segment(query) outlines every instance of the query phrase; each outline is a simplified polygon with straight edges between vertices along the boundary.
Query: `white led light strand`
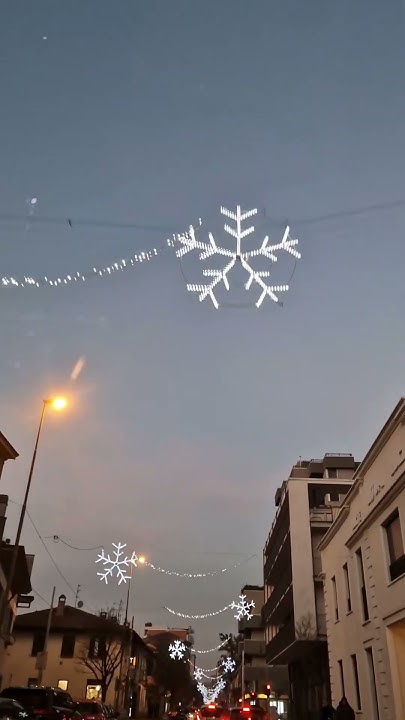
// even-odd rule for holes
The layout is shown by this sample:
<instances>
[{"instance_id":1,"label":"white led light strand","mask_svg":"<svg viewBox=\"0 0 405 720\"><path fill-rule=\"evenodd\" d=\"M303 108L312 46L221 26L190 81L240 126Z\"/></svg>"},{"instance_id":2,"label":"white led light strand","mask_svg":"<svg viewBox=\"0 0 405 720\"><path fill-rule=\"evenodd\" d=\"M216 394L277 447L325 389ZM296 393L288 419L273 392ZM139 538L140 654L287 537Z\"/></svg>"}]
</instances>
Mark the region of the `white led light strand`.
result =
<instances>
[{"instance_id":1,"label":"white led light strand","mask_svg":"<svg viewBox=\"0 0 405 720\"><path fill-rule=\"evenodd\" d=\"M216 576L217 575L221 575L242 566L246 560L234 564L229 567L224 568L220 570L201 572L196 573L190 572L183 572L183 573L171 570L168 570L155 565L151 562L145 561L144 565L155 571L168 576L172 576L180 578L194 579L198 579Z\"/></svg>"},{"instance_id":2,"label":"white led light strand","mask_svg":"<svg viewBox=\"0 0 405 720\"><path fill-rule=\"evenodd\" d=\"M226 639L220 644L215 647L209 649L203 650L197 650L193 648L193 653L195 653L203 655L217 651L224 647L229 641L230 640Z\"/></svg>"},{"instance_id":3,"label":"white led light strand","mask_svg":"<svg viewBox=\"0 0 405 720\"><path fill-rule=\"evenodd\" d=\"M187 614L178 612L164 605L164 609L170 613L184 619L205 619L210 617L214 617L223 613L232 608L232 604L229 604L221 609L207 613L203 614Z\"/></svg>"},{"instance_id":4,"label":"white led light strand","mask_svg":"<svg viewBox=\"0 0 405 720\"><path fill-rule=\"evenodd\" d=\"M181 245L176 251L177 257L181 258L185 255L195 250L199 251L199 260L206 260L214 256L221 256L229 259L222 269L204 269L202 275L211 280L202 284L187 284L187 291L199 293L200 303L209 296L214 306L218 310L219 303L214 293L216 286L222 282L228 292L230 288L228 274L238 261L249 275L245 287L248 291L254 282L263 290L255 305L259 308L267 294L275 303L279 303L278 293L289 291L289 285L270 285L262 279L270 276L270 271L256 271L251 264L251 260L260 256L274 263L278 260L277 252L285 252L291 255L297 260L302 256L295 248L299 240L290 238L290 229L287 225L281 242L273 245L269 245L269 236L265 237L260 247L252 251L242 252L242 240L254 232L254 225L242 230L242 223L249 218L257 214L256 208L242 214L239 204L235 213L223 207L220 208L220 213L236 223L236 229L225 223L224 228L225 232L236 240L236 246L233 250L217 245L212 233L208 233L209 242L202 242L197 239L194 227L190 225L188 233L173 235L174 244Z\"/></svg>"},{"instance_id":5,"label":"white led light strand","mask_svg":"<svg viewBox=\"0 0 405 720\"><path fill-rule=\"evenodd\" d=\"M220 570L200 572L179 572L165 569L155 565L147 560L143 557L139 557L134 550L131 556L126 558L126 561L121 560L123 566L128 567L130 562L135 568L139 559L143 566L160 573L169 576L173 576L178 578L195 579L202 579L223 574L241 566L248 560L255 556L253 555L249 556L246 560L236 563L227 568L224 568ZM103 561L104 565L111 564L112 560L109 556L104 556L104 549L98 556L96 563ZM112 572L106 573L98 573L101 579L107 583L109 579L114 577ZM119 584L126 581L130 577L123 574L115 574ZM120 549L126 547L126 544L120 544Z\"/></svg>"},{"instance_id":6,"label":"white led light strand","mask_svg":"<svg viewBox=\"0 0 405 720\"><path fill-rule=\"evenodd\" d=\"M245 616L249 621L253 616L251 610L255 608L255 604L253 600L249 602L243 593L239 598L238 602L233 601L232 603L218 610L203 614L187 614L178 612L166 606L163 607L170 613L185 619L205 619L209 617L213 617L221 614L230 609L235 609L236 611L234 618L240 620Z\"/></svg>"},{"instance_id":7,"label":"white led light strand","mask_svg":"<svg viewBox=\"0 0 405 720\"><path fill-rule=\"evenodd\" d=\"M65 286L75 282L80 282L99 277L106 277L120 271L124 271L132 268L141 263L147 262L157 257L162 251L154 247L152 250L144 251L135 254L126 259L122 259L106 266L94 267L89 272L77 271L72 274L51 278L47 276L38 277L28 276L24 276L20 278L16 278L12 276L6 276L0 277L0 288L4 288L17 287L21 288L34 287L38 288L46 286L57 287Z\"/></svg>"}]
</instances>

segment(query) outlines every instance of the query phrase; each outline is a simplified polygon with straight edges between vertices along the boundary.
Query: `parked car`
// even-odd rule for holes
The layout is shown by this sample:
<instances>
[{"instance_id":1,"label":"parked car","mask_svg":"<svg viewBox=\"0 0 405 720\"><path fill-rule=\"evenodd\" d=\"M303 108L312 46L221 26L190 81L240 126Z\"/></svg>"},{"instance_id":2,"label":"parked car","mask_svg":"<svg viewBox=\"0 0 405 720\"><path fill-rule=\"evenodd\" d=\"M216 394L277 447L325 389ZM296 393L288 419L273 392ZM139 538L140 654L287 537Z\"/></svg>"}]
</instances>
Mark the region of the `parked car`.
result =
<instances>
[{"instance_id":1,"label":"parked car","mask_svg":"<svg viewBox=\"0 0 405 720\"><path fill-rule=\"evenodd\" d=\"M85 700L76 702L76 709L80 714L84 720L109 720L106 707L101 702L92 700Z\"/></svg>"},{"instance_id":2,"label":"parked car","mask_svg":"<svg viewBox=\"0 0 405 720\"><path fill-rule=\"evenodd\" d=\"M0 719L3 720L7 719L14 720L29 720L29 714L21 704L15 700L7 698L0 698Z\"/></svg>"},{"instance_id":3,"label":"parked car","mask_svg":"<svg viewBox=\"0 0 405 720\"><path fill-rule=\"evenodd\" d=\"M62 718L81 720L82 718L81 714L77 711L76 706L71 697L67 692L52 688L46 687L19 687L9 687L1 691L0 698L14 699L23 706L29 715L48 720L62 720Z\"/></svg>"}]
</instances>

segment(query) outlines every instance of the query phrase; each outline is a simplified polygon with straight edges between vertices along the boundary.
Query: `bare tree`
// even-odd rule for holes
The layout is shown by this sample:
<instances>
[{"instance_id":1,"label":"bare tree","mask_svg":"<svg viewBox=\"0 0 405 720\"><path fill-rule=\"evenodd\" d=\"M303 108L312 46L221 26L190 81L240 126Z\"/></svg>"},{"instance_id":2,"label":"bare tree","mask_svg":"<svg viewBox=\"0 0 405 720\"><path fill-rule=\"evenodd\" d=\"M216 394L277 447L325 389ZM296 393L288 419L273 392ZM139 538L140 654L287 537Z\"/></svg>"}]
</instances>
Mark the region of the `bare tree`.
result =
<instances>
[{"instance_id":1,"label":"bare tree","mask_svg":"<svg viewBox=\"0 0 405 720\"><path fill-rule=\"evenodd\" d=\"M316 624L315 624L313 616L310 612L305 615L302 615L299 619L295 624L295 632L297 640L315 640L317 636Z\"/></svg>"},{"instance_id":2,"label":"bare tree","mask_svg":"<svg viewBox=\"0 0 405 720\"><path fill-rule=\"evenodd\" d=\"M105 629L101 628L97 633L90 641L90 647L84 646L79 650L78 662L93 674L95 680L100 684L102 693L101 700L105 701L108 690L115 675L122 663L125 651L125 645L123 635L120 626L112 629L109 622Z\"/></svg>"}]
</instances>

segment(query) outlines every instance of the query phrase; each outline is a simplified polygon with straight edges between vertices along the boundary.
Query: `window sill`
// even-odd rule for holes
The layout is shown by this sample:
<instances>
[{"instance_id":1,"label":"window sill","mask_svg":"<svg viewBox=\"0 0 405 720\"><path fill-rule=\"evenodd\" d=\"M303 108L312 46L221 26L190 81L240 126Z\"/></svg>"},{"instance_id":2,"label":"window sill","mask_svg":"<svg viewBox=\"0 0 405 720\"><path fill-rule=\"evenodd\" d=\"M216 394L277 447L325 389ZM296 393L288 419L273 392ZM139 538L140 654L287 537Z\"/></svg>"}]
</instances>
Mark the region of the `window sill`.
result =
<instances>
[{"instance_id":1,"label":"window sill","mask_svg":"<svg viewBox=\"0 0 405 720\"><path fill-rule=\"evenodd\" d=\"M405 573L400 574L398 577L394 579L389 581L388 586L389 587L393 585L400 580L405 578Z\"/></svg>"},{"instance_id":2,"label":"window sill","mask_svg":"<svg viewBox=\"0 0 405 720\"><path fill-rule=\"evenodd\" d=\"M346 612L346 616L349 616L353 614L353 610L351 610L353 609L349 610Z\"/></svg>"},{"instance_id":3,"label":"window sill","mask_svg":"<svg viewBox=\"0 0 405 720\"><path fill-rule=\"evenodd\" d=\"M364 627L370 624L371 622L371 620L369 619L367 620L366 620L362 622L362 626Z\"/></svg>"},{"instance_id":4,"label":"window sill","mask_svg":"<svg viewBox=\"0 0 405 720\"><path fill-rule=\"evenodd\" d=\"M340 622L340 618L336 619L335 619L334 623L335 625L339 623Z\"/></svg>"}]
</instances>

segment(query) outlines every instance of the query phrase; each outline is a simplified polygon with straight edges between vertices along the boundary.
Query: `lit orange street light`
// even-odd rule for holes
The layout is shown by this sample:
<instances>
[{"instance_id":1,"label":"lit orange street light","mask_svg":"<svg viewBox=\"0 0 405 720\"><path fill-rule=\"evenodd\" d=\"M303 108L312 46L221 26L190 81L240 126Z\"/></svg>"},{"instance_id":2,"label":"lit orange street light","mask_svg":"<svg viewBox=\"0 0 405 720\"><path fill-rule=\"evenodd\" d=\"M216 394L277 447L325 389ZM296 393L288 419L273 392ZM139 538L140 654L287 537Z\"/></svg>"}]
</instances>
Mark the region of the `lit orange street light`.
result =
<instances>
[{"instance_id":1,"label":"lit orange street light","mask_svg":"<svg viewBox=\"0 0 405 720\"><path fill-rule=\"evenodd\" d=\"M46 408L49 406L58 411L65 409L68 403L66 399L60 396L56 396L51 398L43 400L43 405L33 453L26 488L24 499L22 506L14 545L5 589L0 602L0 635L4 641L8 635L9 628L4 628L5 619L7 612L10 592L14 581L20 540L27 507L27 503L31 485L36 459L39 441L43 425Z\"/></svg>"}]
</instances>

